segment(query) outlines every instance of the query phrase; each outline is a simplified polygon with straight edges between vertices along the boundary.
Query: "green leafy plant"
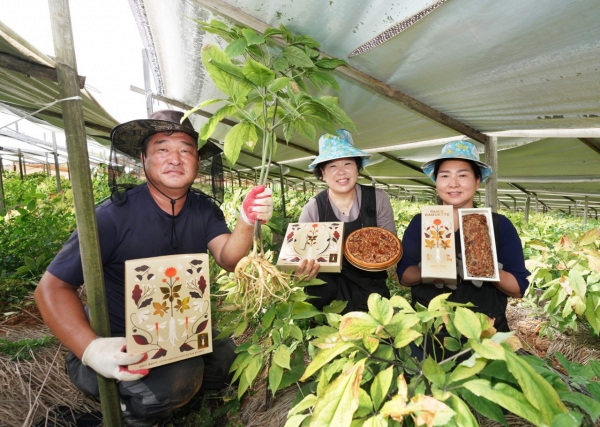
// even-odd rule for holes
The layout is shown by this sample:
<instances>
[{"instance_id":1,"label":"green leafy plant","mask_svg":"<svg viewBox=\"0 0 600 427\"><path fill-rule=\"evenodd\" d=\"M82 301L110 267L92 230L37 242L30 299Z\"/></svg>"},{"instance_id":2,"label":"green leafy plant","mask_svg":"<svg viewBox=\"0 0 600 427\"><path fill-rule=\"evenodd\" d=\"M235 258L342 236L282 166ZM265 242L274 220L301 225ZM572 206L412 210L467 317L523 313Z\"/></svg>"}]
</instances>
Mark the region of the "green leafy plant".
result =
<instances>
[{"instance_id":1,"label":"green leafy plant","mask_svg":"<svg viewBox=\"0 0 600 427\"><path fill-rule=\"evenodd\" d=\"M11 341L0 337L0 353L3 353L9 356L11 360L26 360L32 358L32 351L54 344L57 339L53 336L44 336L44 337L32 339L24 339L17 341Z\"/></svg>"},{"instance_id":2,"label":"green leafy plant","mask_svg":"<svg viewBox=\"0 0 600 427\"><path fill-rule=\"evenodd\" d=\"M600 254L599 250L600 242L600 228L594 228L580 235L576 234L565 234L559 238L553 237L548 241L536 238L527 240L525 246L532 249L526 264L532 273L530 278L532 293L534 287L543 291L540 295L530 295L537 302L543 305L542 309L548 316L548 322L541 331L551 336L553 328L563 332L568 328L577 330L578 322L583 322L596 336L600 334Z\"/></svg>"},{"instance_id":3,"label":"green leafy plant","mask_svg":"<svg viewBox=\"0 0 600 427\"><path fill-rule=\"evenodd\" d=\"M300 381L317 380L316 391L305 395L290 411L286 427L305 426L410 426L417 425L478 426L472 410L506 425L502 409L512 412L538 426L578 426L585 413L595 422L599 417L598 407L573 390L576 396L562 394L526 359L515 354L512 333L497 333L485 315L472 312L466 306L445 302L449 294L438 296L422 311L413 309L404 298L395 296L388 300L373 293L368 302L369 312L352 312L339 317L327 316L330 326L309 331L314 337L310 344L316 350ZM446 350L456 353L436 362L430 355L419 360L412 356L410 345L420 346L443 326L448 334L441 343ZM560 397L575 404L571 411ZM459 356L471 357L457 364ZM568 391L564 384L559 387L563 391Z\"/></svg>"}]
</instances>

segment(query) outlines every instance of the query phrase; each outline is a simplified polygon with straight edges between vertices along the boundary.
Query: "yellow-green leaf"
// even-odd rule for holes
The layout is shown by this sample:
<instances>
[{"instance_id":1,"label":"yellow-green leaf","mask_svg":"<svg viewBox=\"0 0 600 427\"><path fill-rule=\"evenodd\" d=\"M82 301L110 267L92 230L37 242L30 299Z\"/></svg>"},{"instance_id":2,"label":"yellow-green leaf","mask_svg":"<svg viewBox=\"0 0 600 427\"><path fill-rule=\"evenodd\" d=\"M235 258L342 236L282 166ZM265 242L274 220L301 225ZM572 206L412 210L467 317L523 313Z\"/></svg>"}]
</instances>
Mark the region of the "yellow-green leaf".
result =
<instances>
[{"instance_id":1,"label":"yellow-green leaf","mask_svg":"<svg viewBox=\"0 0 600 427\"><path fill-rule=\"evenodd\" d=\"M236 40L228 45L225 49L225 52L229 58L234 58L238 56L243 54L248 44L247 43L246 39L242 38L241 38L237 40Z\"/></svg>"},{"instance_id":2,"label":"yellow-green leaf","mask_svg":"<svg viewBox=\"0 0 600 427\"><path fill-rule=\"evenodd\" d=\"M385 398L391 385L393 378L394 370L395 369L391 366L386 369L380 372L377 375L373 381L370 388L370 393L374 408L378 411Z\"/></svg>"},{"instance_id":3,"label":"yellow-green leaf","mask_svg":"<svg viewBox=\"0 0 600 427\"><path fill-rule=\"evenodd\" d=\"M310 427L328 427L332 426L341 427L348 427L352 422L353 414L359 406L359 390L366 359L363 359L349 369L342 373L332 382L328 386L323 395L319 397L314 407Z\"/></svg>"},{"instance_id":4,"label":"yellow-green leaf","mask_svg":"<svg viewBox=\"0 0 600 427\"><path fill-rule=\"evenodd\" d=\"M262 64L256 61L249 57L243 68L243 73L246 78L250 81L257 86L262 87L267 86L270 82L274 80L275 76L274 72Z\"/></svg>"},{"instance_id":5,"label":"yellow-green leaf","mask_svg":"<svg viewBox=\"0 0 600 427\"><path fill-rule=\"evenodd\" d=\"M474 366L467 366L461 363L453 370L449 377L448 384L450 384L466 379L475 375L485 368L487 361L483 358L476 358Z\"/></svg>"},{"instance_id":6,"label":"yellow-green leaf","mask_svg":"<svg viewBox=\"0 0 600 427\"><path fill-rule=\"evenodd\" d=\"M481 327L480 322L475 313L467 309L459 306L456 310L454 318L454 324L460 333L466 337L470 339L478 340L481 335Z\"/></svg>"},{"instance_id":7,"label":"yellow-green leaf","mask_svg":"<svg viewBox=\"0 0 600 427\"><path fill-rule=\"evenodd\" d=\"M283 371L282 367L274 364L269 368L268 378L269 388L274 396L279 386L283 376Z\"/></svg>"},{"instance_id":8,"label":"yellow-green leaf","mask_svg":"<svg viewBox=\"0 0 600 427\"><path fill-rule=\"evenodd\" d=\"M506 352L506 361L508 369L517 380L525 396L530 404L538 409L544 422L550 425L554 416L568 411L567 409L555 390L537 371L523 359L511 353Z\"/></svg>"},{"instance_id":9,"label":"yellow-green leaf","mask_svg":"<svg viewBox=\"0 0 600 427\"><path fill-rule=\"evenodd\" d=\"M571 287L577 296L579 296L582 300L585 299L586 291L587 289L585 281L580 272L576 270L569 270L569 280Z\"/></svg>"},{"instance_id":10,"label":"yellow-green leaf","mask_svg":"<svg viewBox=\"0 0 600 427\"><path fill-rule=\"evenodd\" d=\"M600 239L600 228L593 228L582 235L578 243L581 247L582 246L588 245L593 243L597 240Z\"/></svg>"},{"instance_id":11,"label":"yellow-green leaf","mask_svg":"<svg viewBox=\"0 0 600 427\"><path fill-rule=\"evenodd\" d=\"M505 358L506 350L498 343L490 339L485 339L480 343L476 340L470 340L469 343L474 351L481 356L487 359L492 360L504 360Z\"/></svg>"},{"instance_id":12,"label":"yellow-green leaf","mask_svg":"<svg viewBox=\"0 0 600 427\"><path fill-rule=\"evenodd\" d=\"M290 64L297 67L306 68L310 68L314 67L314 64L310 57L302 50L294 46L287 46L282 52L283 55L288 62Z\"/></svg>"},{"instance_id":13,"label":"yellow-green leaf","mask_svg":"<svg viewBox=\"0 0 600 427\"><path fill-rule=\"evenodd\" d=\"M246 40L249 46L250 45L261 44L265 42L265 37L259 34L258 34L253 30L249 28L245 28L242 30L242 34Z\"/></svg>"},{"instance_id":14,"label":"yellow-green leaf","mask_svg":"<svg viewBox=\"0 0 600 427\"><path fill-rule=\"evenodd\" d=\"M421 336L423 335L417 331L413 329L402 329L397 335L394 341L394 348L401 348L406 346Z\"/></svg>"},{"instance_id":15,"label":"yellow-green leaf","mask_svg":"<svg viewBox=\"0 0 600 427\"><path fill-rule=\"evenodd\" d=\"M429 355L422 365L422 371L424 376L433 384L440 388L444 387L445 379L445 373L437 362L435 362Z\"/></svg>"},{"instance_id":16,"label":"yellow-green leaf","mask_svg":"<svg viewBox=\"0 0 600 427\"><path fill-rule=\"evenodd\" d=\"M257 143L259 135L256 126L250 123L238 123L229 131L225 137L224 144L224 154L232 166L236 163L243 145L245 145L252 147Z\"/></svg>"},{"instance_id":17,"label":"yellow-green leaf","mask_svg":"<svg viewBox=\"0 0 600 427\"><path fill-rule=\"evenodd\" d=\"M467 404L461 399L455 395L452 395L449 400L450 405L456 413L455 420L458 426L463 427L478 427L479 425L476 420Z\"/></svg>"},{"instance_id":18,"label":"yellow-green leaf","mask_svg":"<svg viewBox=\"0 0 600 427\"><path fill-rule=\"evenodd\" d=\"M275 351L273 357L273 362L277 365L281 367L286 369L290 369L290 359L291 353L289 348L285 344L281 344Z\"/></svg>"},{"instance_id":19,"label":"yellow-green leaf","mask_svg":"<svg viewBox=\"0 0 600 427\"><path fill-rule=\"evenodd\" d=\"M398 308L409 313L411 313L415 312L414 308L410 305L406 299L397 295L394 295L390 300L391 305L395 308Z\"/></svg>"},{"instance_id":20,"label":"yellow-green leaf","mask_svg":"<svg viewBox=\"0 0 600 427\"><path fill-rule=\"evenodd\" d=\"M495 403L538 426L542 426L542 417L539 411L529 403L523 394L514 388L510 393L508 392L509 386L503 387L503 391L498 391L492 387L490 381L482 379L475 379L462 384L462 386L477 396L483 397Z\"/></svg>"},{"instance_id":21,"label":"yellow-green leaf","mask_svg":"<svg viewBox=\"0 0 600 427\"><path fill-rule=\"evenodd\" d=\"M382 325L387 325L391 320L394 313L393 309L388 299L384 298L380 295L376 293L372 293L369 297L367 302L369 314Z\"/></svg>"},{"instance_id":22,"label":"yellow-green leaf","mask_svg":"<svg viewBox=\"0 0 600 427\"><path fill-rule=\"evenodd\" d=\"M339 342L330 348L318 351L316 355L307 367L305 372L300 380L301 381L305 380L336 357L344 352L354 348L354 344L350 342Z\"/></svg>"},{"instance_id":23,"label":"yellow-green leaf","mask_svg":"<svg viewBox=\"0 0 600 427\"><path fill-rule=\"evenodd\" d=\"M380 324L377 320L367 313L361 312L350 312L343 316L340 326L339 331L342 337L349 340L360 339L366 334L368 335L373 334L380 325Z\"/></svg>"}]
</instances>

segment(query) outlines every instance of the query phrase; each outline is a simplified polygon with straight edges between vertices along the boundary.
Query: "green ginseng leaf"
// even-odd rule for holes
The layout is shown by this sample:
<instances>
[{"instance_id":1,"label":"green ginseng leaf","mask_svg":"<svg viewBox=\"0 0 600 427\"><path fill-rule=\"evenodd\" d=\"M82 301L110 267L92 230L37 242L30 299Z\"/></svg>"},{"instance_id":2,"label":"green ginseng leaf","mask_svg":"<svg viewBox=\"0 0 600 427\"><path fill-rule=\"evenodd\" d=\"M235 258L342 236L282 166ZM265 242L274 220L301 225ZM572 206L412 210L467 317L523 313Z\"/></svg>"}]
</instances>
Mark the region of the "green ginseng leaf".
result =
<instances>
[{"instance_id":1,"label":"green ginseng leaf","mask_svg":"<svg viewBox=\"0 0 600 427\"><path fill-rule=\"evenodd\" d=\"M320 85L324 85L335 90L340 90L340 87L337 81L331 72L325 71L312 70L306 73L307 78L321 91Z\"/></svg>"},{"instance_id":2,"label":"green ginseng leaf","mask_svg":"<svg viewBox=\"0 0 600 427\"><path fill-rule=\"evenodd\" d=\"M506 361L508 369L516 378L523 392L529 403L539 411L543 420L546 424L550 425L554 416L568 411L567 409L555 390L541 375L536 372L534 368L525 361L512 353L506 352Z\"/></svg>"},{"instance_id":3,"label":"green ginseng leaf","mask_svg":"<svg viewBox=\"0 0 600 427\"><path fill-rule=\"evenodd\" d=\"M265 37L262 35L258 34L253 30L249 28L245 28L241 31L246 41L248 46L263 44L265 41Z\"/></svg>"},{"instance_id":4,"label":"green ginseng leaf","mask_svg":"<svg viewBox=\"0 0 600 427\"><path fill-rule=\"evenodd\" d=\"M311 58L301 49L297 47L293 46L289 46L284 48L282 52L283 55L288 61L292 66L303 68L311 68L315 66Z\"/></svg>"},{"instance_id":5,"label":"green ginseng leaf","mask_svg":"<svg viewBox=\"0 0 600 427\"><path fill-rule=\"evenodd\" d=\"M266 87L270 82L274 80L275 76L274 72L262 64L256 61L249 57L243 67L243 76L255 85L259 87Z\"/></svg>"},{"instance_id":6,"label":"green ginseng leaf","mask_svg":"<svg viewBox=\"0 0 600 427\"><path fill-rule=\"evenodd\" d=\"M293 44L301 44L310 48L316 48L320 47L320 45L317 41L310 37L305 35L300 35L296 37L295 36Z\"/></svg>"},{"instance_id":7,"label":"green ginseng leaf","mask_svg":"<svg viewBox=\"0 0 600 427\"><path fill-rule=\"evenodd\" d=\"M272 81L268 86L268 91L273 92L277 92L281 90L287 86L291 80L289 77L281 77Z\"/></svg>"},{"instance_id":8,"label":"green ginseng leaf","mask_svg":"<svg viewBox=\"0 0 600 427\"><path fill-rule=\"evenodd\" d=\"M280 365L272 364L269 369L268 376L269 389L274 396L278 389L282 379L283 375L283 369Z\"/></svg>"},{"instance_id":9,"label":"green ginseng leaf","mask_svg":"<svg viewBox=\"0 0 600 427\"><path fill-rule=\"evenodd\" d=\"M236 40L228 45L225 49L225 52L230 59L238 56L243 54L247 46L247 42L245 38L241 38L237 40Z\"/></svg>"},{"instance_id":10,"label":"green ginseng leaf","mask_svg":"<svg viewBox=\"0 0 600 427\"><path fill-rule=\"evenodd\" d=\"M440 365L429 356L423 363L422 368L423 375L433 384L440 388L443 388L445 381L445 374Z\"/></svg>"},{"instance_id":11,"label":"green ginseng leaf","mask_svg":"<svg viewBox=\"0 0 600 427\"><path fill-rule=\"evenodd\" d=\"M203 140L207 140L212 134L222 119L226 116L232 116L236 111L236 107L232 105L227 105L217 110L209 120L202 127L199 133L199 137Z\"/></svg>"},{"instance_id":12,"label":"green ginseng leaf","mask_svg":"<svg viewBox=\"0 0 600 427\"><path fill-rule=\"evenodd\" d=\"M512 388L508 385L504 385L498 389L492 386L490 381L482 379L474 379L463 384L461 386L477 396L482 397L507 409L519 416L529 421L537 426L541 426L544 422L540 411L530 404L522 393L517 390ZM475 404L474 409L477 410L479 405ZM546 425L550 425L548 422Z\"/></svg>"},{"instance_id":13,"label":"green ginseng leaf","mask_svg":"<svg viewBox=\"0 0 600 427\"><path fill-rule=\"evenodd\" d=\"M338 67L339 66L344 66L349 64L345 61L340 59L334 58L324 58L315 62L314 65L317 67L325 69L334 69Z\"/></svg>"},{"instance_id":14,"label":"green ginseng leaf","mask_svg":"<svg viewBox=\"0 0 600 427\"><path fill-rule=\"evenodd\" d=\"M461 334L470 339L477 340L480 338L482 332L480 322L475 313L467 309L459 306L456 310L454 318L454 324L455 326Z\"/></svg>"},{"instance_id":15,"label":"green ginseng leaf","mask_svg":"<svg viewBox=\"0 0 600 427\"><path fill-rule=\"evenodd\" d=\"M344 339L351 340L355 340L362 339L364 335L374 334L377 328L381 326L381 323L377 321L374 317L367 313L361 312L350 312L343 316L339 329L341 335Z\"/></svg>"},{"instance_id":16,"label":"green ginseng leaf","mask_svg":"<svg viewBox=\"0 0 600 427\"><path fill-rule=\"evenodd\" d=\"M227 25L220 21L216 20L211 20L208 24L207 22L192 18L193 21L197 23L201 30L208 32L206 33L214 34L219 36L228 42L232 42L236 38L235 33L231 31Z\"/></svg>"},{"instance_id":17,"label":"green ginseng leaf","mask_svg":"<svg viewBox=\"0 0 600 427\"><path fill-rule=\"evenodd\" d=\"M334 117L336 123L340 124L342 127L350 132L358 132L354 124L344 111L339 107L338 102L338 98L330 96L325 96L318 98L313 98L314 101L319 104L326 108L329 113Z\"/></svg>"},{"instance_id":18,"label":"green ginseng leaf","mask_svg":"<svg viewBox=\"0 0 600 427\"><path fill-rule=\"evenodd\" d=\"M230 130L225 137L224 144L224 153L231 165L234 165L237 161L243 145L251 146L251 147L255 146L259 139L259 129L254 124L245 122L243 123L239 123Z\"/></svg>"},{"instance_id":19,"label":"green ginseng leaf","mask_svg":"<svg viewBox=\"0 0 600 427\"><path fill-rule=\"evenodd\" d=\"M304 118L298 118L292 122L293 127L298 133L306 138L311 141L315 141L316 137L316 130L314 126L308 121ZM290 139L285 139L288 141Z\"/></svg>"},{"instance_id":20,"label":"green ginseng leaf","mask_svg":"<svg viewBox=\"0 0 600 427\"><path fill-rule=\"evenodd\" d=\"M314 407L311 422L311 427L327 427L331 426L342 427L348 427L351 425L354 413L359 408L359 395L360 383L366 359L363 359L347 370L343 372L333 381L329 385L324 392L318 399Z\"/></svg>"},{"instance_id":21,"label":"green ginseng leaf","mask_svg":"<svg viewBox=\"0 0 600 427\"><path fill-rule=\"evenodd\" d=\"M230 97L240 96L240 85L237 79L230 73L225 71L217 65L227 64L228 66L236 68L231 64L229 59L225 53L215 45L208 45L203 48L201 54L203 64L209 75L213 81L216 87L226 95ZM250 91L249 89L246 94Z\"/></svg>"},{"instance_id":22,"label":"green ginseng leaf","mask_svg":"<svg viewBox=\"0 0 600 427\"><path fill-rule=\"evenodd\" d=\"M463 427L478 427L479 425L473 414L467 404L461 399L457 395L452 395L448 402L456 414L454 418L458 426Z\"/></svg>"},{"instance_id":23,"label":"green ginseng leaf","mask_svg":"<svg viewBox=\"0 0 600 427\"><path fill-rule=\"evenodd\" d=\"M351 342L338 342L331 347L323 350L318 351L316 355L307 367L301 379L299 380L304 381L332 360L343 353L355 347L355 345Z\"/></svg>"},{"instance_id":24,"label":"green ginseng leaf","mask_svg":"<svg viewBox=\"0 0 600 427\"><path fill-rule=\"evenodd\" d=\"M291 353L289 348L284 344L280 344L276 350L273 356L273 360L274 364L286 369L290 369L290 363Z\"/></svg>"},{"instance_id":25,"label":"green ginseng leaf","mask_svg":"<svg viewBox=\"0 0 600 427\"><path fill-rule=\"evenodd\" d=\"M370 389L370 393L373 404L375 410L379 410L386 397L392 383L394 371L393 365L386 369L378 373L372 383Z\"/></svg>"},{"instance_id":26,"label":"green ginseng leaf","mask_svg":"<svg viewBox=\"0 0 600 427\"><path fill-rule=\"evenodd\" d=\"M288 68L289 64L288 60L283 57L279 57L273 62L272 67L277 72L281 73L285 72Z\"/></svg>"}]
</instances>

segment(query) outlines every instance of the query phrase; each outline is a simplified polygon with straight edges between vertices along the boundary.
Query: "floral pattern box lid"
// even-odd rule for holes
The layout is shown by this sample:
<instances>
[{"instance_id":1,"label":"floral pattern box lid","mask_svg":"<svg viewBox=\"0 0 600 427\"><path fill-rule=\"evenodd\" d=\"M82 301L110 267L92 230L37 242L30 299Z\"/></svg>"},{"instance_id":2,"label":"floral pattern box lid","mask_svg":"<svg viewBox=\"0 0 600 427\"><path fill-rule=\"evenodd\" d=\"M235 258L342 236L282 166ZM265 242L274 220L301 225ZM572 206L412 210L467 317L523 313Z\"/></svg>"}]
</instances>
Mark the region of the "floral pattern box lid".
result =
<instances>
[{"instance_id":1,"label":"floral pattern box lid","mask_svg":"<svg viewBox=\"0 0 600 427\"><path fill-rule=\"evenodd\" d=\"M212 352L211 319L209 279L209 259L207 254L182 254L125 261L125 270L126 341L128 352L146 352L148 357L145 361L135 365L137 369L150 368Z\"/></svg>"},{"instance_id":2,"label":"floral pattern box lid","mask_svg":"<svg viewBox=\"0 0 600 427\"><path fill-rule=\"evenodd\" d=\"M288 267L296 268L301 261L305 259L315 259L320 265L319 272L332 272L339 273L342 267L344 222L309 222L305 223L289 223L276 266L284 269Z\"/></svg>"}]
</instances>

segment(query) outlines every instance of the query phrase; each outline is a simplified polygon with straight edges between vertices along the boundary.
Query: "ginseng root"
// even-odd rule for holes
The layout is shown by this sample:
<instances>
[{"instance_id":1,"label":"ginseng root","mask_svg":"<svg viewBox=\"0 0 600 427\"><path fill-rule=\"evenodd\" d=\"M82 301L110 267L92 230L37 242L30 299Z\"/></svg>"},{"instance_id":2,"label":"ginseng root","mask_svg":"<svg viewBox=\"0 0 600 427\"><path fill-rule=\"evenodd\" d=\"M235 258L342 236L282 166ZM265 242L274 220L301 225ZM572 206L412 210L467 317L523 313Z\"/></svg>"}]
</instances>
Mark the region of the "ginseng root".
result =
<instances>
[{"instance_id":1,"label":"ginseng root","mask_svg":"<svg viewBox=\"0 0 600 427\"><path fill-rule=\"evenodd\" d=\"M237 291L233 303L241 307L247 316L251 316L259 313L263 307L268 307L276 300L286 301L292 292L292 288L290 285L292 278L290 274L282 272L267 259L258 255L254 250L251 254L241 259L238 263L235 269L235 278L237 286Z\"/></svg>"}]
</instances>

